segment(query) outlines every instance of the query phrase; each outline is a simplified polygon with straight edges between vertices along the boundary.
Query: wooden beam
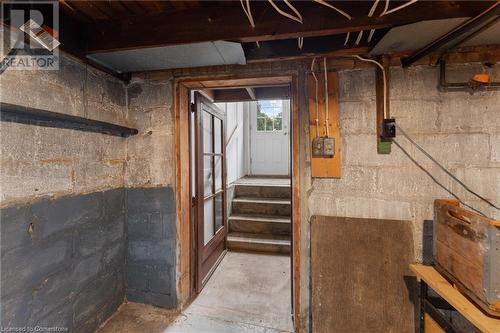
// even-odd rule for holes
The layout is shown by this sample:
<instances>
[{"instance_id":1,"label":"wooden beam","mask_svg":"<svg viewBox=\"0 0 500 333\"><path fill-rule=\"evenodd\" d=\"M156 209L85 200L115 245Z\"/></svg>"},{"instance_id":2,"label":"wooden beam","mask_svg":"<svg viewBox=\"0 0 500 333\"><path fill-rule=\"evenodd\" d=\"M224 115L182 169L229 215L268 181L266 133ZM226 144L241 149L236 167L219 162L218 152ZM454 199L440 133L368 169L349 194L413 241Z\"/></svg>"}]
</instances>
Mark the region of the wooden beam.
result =
<instances>
[{"instance_id":1,"label":"wooden beam","mask_svg":"<svg viewBox=\"0 0 500 333\"><path fill-rule=\"evenodd\" d=\"M240 88L236 89L222 89L214 90L214 102L228 102L247 101L251 101L253 100L246 89L244 88Z\"/></svg>"},{"instance_id":2,"label":"wooden beam","mask_svg":"<svg viewBox=\"0 0 500 333\"><path fill-rule=\"evenodd\" d=\"M345 45L345 35L334 35L305 38L302 49L299 48L297 38L292 39L269 41L259 42L259 46L255 43L244 43L243 46L247 62L251 62L272 61L278 59L293 59L306 58L316 56L338 56L367 53L386 33L388 29L381 29L376 31L370 43L367 42L367 37L363 38L359 45L355 45L355 38L350 38L349 42Z\"/></svg>"},{"instance_id":3,"label":"wooden beam","mask_svg":"<svg viewBox=\"0 0 500 333\"><path fill-rule=\"evenodd\" d=\"M248 94L251 99L252 100L256 100L256 96L254 88L250 87L247 87L245 88Z\"/></svg>"},{"instance_id":4,"label":"wooden beam","mask_svg":"<svg viewBox=\"0 0 500 333\"><path fill-rule=\"evenodd\" d=\"M373 3L369 1L361 1L354 4L348 1L339 1L337 6L355 15L353 19L349 20L337 14L330 9L313 2L299 2L293 3L303 16L303 25L279 15L267 2L252 2L252 12L256 22L255 28L251 27L238 1L222 8L218 2L208 2L201 8L180 11L170 15L166 13L149 16L138 16L115 22L97 22L90 26L88 49L89 53L138 48L220 40L230 40L242 42L249 42L331 35L363 30L378 29L417 22L423 20L441 19L476 15L489 6L493 1L420 1L396 14L370 17L366 15Z\"/></svg>"},{"instance_id":5,"label":"wooden beam","mask_svg":"<svg viewBox=\"0 0 500 333\"><path fill-rule=\"evenodd\" d=\"M289 99L291 98L291 94L290 87L289 85L285 86L265 87L261 87L255 88L255 93L257 101L258 100L262 100L283 99Z\"/></svg>"},{"instance_id":6,"label":"wooden beam","mask_svg":"<svg viewBox=\"0 0 500 333\"><path fill-rule=\"evenodd\" d=\"M407 67L427 55L435 51L442 49L448 50L456 46L481 30L485 27L498 20L498 16L500 13L500 0L498 0L478 15L463 23L414 53L407 57L402 59L402 63L403 67Z\"/></svg>"}]
</instances>

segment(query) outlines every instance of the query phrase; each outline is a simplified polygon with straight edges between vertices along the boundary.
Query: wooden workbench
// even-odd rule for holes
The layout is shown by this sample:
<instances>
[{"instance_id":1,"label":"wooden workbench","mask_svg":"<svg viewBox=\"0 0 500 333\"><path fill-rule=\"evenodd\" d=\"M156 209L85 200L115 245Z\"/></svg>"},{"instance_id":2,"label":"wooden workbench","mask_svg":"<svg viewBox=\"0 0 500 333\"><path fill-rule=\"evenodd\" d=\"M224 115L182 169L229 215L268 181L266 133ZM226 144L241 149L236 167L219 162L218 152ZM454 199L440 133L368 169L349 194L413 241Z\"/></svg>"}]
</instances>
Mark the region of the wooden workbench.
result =
<instances>
[{"instance_id":1,"label":"wooden workbench","mask_svg":"<svg viewBox=\"0 0 500 333\"><path fill-rule=\"evenodd\" d=\"M421 294L421 304L429 304L425 299L427 296L427 285L431 288L450 305L458 312L480 330L486 333L500 333L500 318L495 318L485 315L479 308L456 289L438 272L431 266L427 266L416 264L411 264L410 268L423 283L422 285L426 292ZM425 309L421 315L423 320L426 310L425 306L421 306L421 309Z\"/></svg>"}]
</instances>

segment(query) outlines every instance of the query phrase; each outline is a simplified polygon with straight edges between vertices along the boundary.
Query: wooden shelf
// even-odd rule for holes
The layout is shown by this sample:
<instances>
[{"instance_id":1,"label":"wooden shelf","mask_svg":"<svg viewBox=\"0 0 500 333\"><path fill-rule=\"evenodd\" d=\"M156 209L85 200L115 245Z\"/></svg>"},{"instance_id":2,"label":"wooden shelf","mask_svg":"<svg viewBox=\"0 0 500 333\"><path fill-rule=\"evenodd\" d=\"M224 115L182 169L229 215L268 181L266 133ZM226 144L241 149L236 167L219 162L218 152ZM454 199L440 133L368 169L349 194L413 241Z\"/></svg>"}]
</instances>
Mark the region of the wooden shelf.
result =
<instances>
[{"instance_id":1,"label":"wooden shelf","mask_svg":"<svg viewBox=\"0 0 500 333\"><path fill-rule=\"evenodd\" d=\"M500 332L500 319L490 317L483 313L475 304L470 301L462 294L447 280L432 266L426 266L418 264L412 264L410 267L417 277L422 280L450 304L461 314L475 326L483 332L488 333L496 333Z\"/></svg>"}]
</instances>

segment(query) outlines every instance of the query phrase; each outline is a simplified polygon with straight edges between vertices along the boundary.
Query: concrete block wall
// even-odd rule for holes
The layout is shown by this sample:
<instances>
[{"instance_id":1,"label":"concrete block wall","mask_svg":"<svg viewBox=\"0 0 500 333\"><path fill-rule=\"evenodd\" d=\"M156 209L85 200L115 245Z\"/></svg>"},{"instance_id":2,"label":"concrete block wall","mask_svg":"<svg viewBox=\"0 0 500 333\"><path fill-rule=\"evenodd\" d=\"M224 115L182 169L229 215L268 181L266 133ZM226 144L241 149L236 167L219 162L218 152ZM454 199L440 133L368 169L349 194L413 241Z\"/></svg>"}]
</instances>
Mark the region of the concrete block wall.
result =
<instances>
[{"instance_id":1,"label":"concrete block wall","mask_svg":"<svg viewBox=\"0 0 500 333\"><path fill-rule=\"evenodd\" d=\"M127 226L128 230L127 257L127 300L145 303L167 308L176 308L176 258L174 254L176 250L175 199L174 191L168 187L159 187L155 188L127 188Z\"/></svg>"},{"instance_id":2,"label":"concrete block wall","mask_svg":"<svg viewBox=\"0 0 500 333\"><path fill-rule=\"evenodd\" d=\"M51 326L63 327L73 332L90 332L110 316L123 301L125 294L125 201L124 178L126 158L126 139L99 134L66 129L50 128L2 122L0 126L0 166L1 286L0 295L2 327ZM112 77L84 65L78 61L63 55L60 59L60 71L25 71L7 70L0 77L0 91L1 101L120 124L128 126L126 93L124 84Z\"/></svg>"},{"instance_id":3,"label":"concrete block wall","mask_svg":"<svg viewBox=\"0 0 500 333\"><path fill-rule=\"evenodd\" d=\"M148 292L145 298L134 297L135 300L167 307L175 306L175 199L171 187L174 181L172 103L171 83L133 82L128 88L120 81L62 53L59 71L5 71L0 77L0 101L85 117L137 128L140 134L129 139L72 130L0 122L0 164L1 288L1 326L51 326L66 327L73 332L90 332L111 315L125 298L126 290ZM147 290L135 289L134 279L127 279L129 271L127 261L136 263L145 249L157 259L140 268L148 272ZM143 227L133 223L142 219L147 222ZM136 241L145 244L137 247Z\"/></svg>"},{"instance_id":4,"label":"concrete block wall","mask_svg":"<svg viewBox=\"0 0 500 333\"><path fill-rule=\"evenodd\" d=\"M125 191L120 189L106 191L83 195L67 196L59 199L44 199L34 203L0 209L1 227L1 324L2 328L15 327L58 327L68 329L69 332L90 332L111 315L123 301L125 293L124 268L125 254Z\"/></svg>"},{"instance_id":5,"label":"concrete block wall","mask_svg":"<svg viewBox=\"0 0 500 333\"><path fill-rule=\"evenodd\" d=\"M173 85L171 80L157 81L145 81L136 79L127 86L128 111L130 124L139 130L139 134L127 139L127 163L125 175L125 187L137 187L172 186L175 181L175 130L173 104Z\"/></svg>"},{"instance_id":6,"label":"concrete block wall","mask_svg":"<svg viewBox=\"0 0 500 333\"><path fill-rule=\"evenodd\" d=\"M172 309L177 304L176 285L176 245L175 180L175 148L172 83L170 80L151 82L135 79L127 88L129 120L139 131L139 135L129 138L127 145L127 163L125 175L125 182L127 189L127 233L128 237L127 250L127 300L151 304Z\"/></svg>"},{"instance_id":7,"label":"concrete block wall","mask_svg":"<svg viewBox=\"0 0 500 333\"><path fill-rule=\"evenodd\" d=\"M49 196L60 196L78 193L86 193L124 186L124 177L127 140L123 138L66 129L49 128L1 122L0 127L0 181L1 187L0 200L3 205ZM122 82L91 68L87 68L78 61L62 56L60 62L60 71L27 71L7 70L0 77L0 94L2 102L27 106L124 125L128 125L125 87Z\"/></svg>"},{"instance_id":8,"label":"concrete block wall","mask_svg":"<svg viewBox=\"0 0 500 333\"><path fill-rule=\"evenodd\" d=\"M341 122L343 174L341 179L314 179L309 200L310 215L346 216L353 217L406 220L413 224L416 261L422 259L422 234L423 220L433 220L433 201L437 198L451 198L450 194L437 185L393 144L391 155L378 155L376 147L375 80L374 69L340 71L339 76L339 95ZM472 95L466 92L440 92L437 87L439 73L436 67L418 66L407 69L391 68L391 83L390 88L391 114L407 134L472 189L499 205L500 201L500 167L498 151L500 130L500 92L482 92ZM427 158L399 133L396 141L444 185L454 192L467 203L494 218L500 218L500 212L487 205L468 193ZM467 81L473 73L486 71L498 79L500 72L500 65L487 69L479 65L466 64L449 66L448 74L450 81Z\"/></svg>"}]
</instances>

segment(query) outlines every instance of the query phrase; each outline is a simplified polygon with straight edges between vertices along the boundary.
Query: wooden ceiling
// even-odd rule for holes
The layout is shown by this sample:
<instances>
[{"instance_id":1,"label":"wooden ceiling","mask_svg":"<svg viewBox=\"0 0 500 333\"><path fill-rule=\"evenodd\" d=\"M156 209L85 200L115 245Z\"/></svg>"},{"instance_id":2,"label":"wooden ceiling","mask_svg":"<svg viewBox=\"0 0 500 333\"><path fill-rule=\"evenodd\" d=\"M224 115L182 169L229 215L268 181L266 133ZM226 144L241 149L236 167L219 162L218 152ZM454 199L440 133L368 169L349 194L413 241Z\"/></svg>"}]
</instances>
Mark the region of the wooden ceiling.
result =
<instances>
[{"instance_id":1,"label":"wooden ceiling","mask_svg":"<svg viewBox=\"0 0 500 333\"><path fill-rule=\"evenodd\" d=\"M60 0L61 17L60 22L60 37L63 47L69 52L82 56L92 53L219 40L242 42L247 61L265 61L279 59L304 57L314 55L329 55L362 54L368 52L383 36L392 27L426 20L476 16L496 1L419 1L394 13L381 16L386 0L381 0L373 16L367 15L375 1L327 1L352 16L351 21L332 9L313 1L291 1L304 18L302 24L279 14L268 1L250 1L252 14L255 21L255 28L251 27L239 1L92 1ZM407 1L389 0L389 9L399 6ZM290 12L282 0L273 0L282 10ZM354 42L360 31L364 31L364 35L358 44ZM367 37L371 29L376 29L373 37L369 43ZM298 48L298 37L304 37L303 48ZM350 39L346 42L346 33L350 31Z\"/></svg>"},{"instance_id":2,"label":"wooden ceiling","mask_svg":"<svg viewBox=\"0 0 500 333\"><path fill-rule=\"evenodd\" d=\"M200 8L202 4L200 1L122 1L118 0L110 1L93 1L71 0L60 0L61 8L67 13L85 21L97 22L102 20L107 21L112 21L127 20L139 16L147 16L160 14L164 15L168 14L170 15L178 11Z\"/></svg>"}]
</instances>

